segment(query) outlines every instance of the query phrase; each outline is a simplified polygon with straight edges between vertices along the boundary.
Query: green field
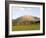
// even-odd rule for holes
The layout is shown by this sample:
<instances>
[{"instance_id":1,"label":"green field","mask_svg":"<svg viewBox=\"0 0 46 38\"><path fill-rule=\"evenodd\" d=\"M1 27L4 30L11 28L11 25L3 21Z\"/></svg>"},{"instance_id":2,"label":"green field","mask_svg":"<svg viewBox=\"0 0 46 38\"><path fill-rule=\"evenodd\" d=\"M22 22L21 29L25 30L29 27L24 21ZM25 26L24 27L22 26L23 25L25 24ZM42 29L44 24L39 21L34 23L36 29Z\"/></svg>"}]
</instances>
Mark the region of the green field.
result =
<instances>
[{"instance_id":1,"label":"green field","mask_svg":"<svg viewBox=\"0 0 46 38\"><path fill-rule=\"evenodd\" d=\"M40 24L38 23L34 23L36 24L26 25L27 24L23 25L12 25L12 31L18 31L29 30L40 30Z\"/></svg>"}]
</instances>

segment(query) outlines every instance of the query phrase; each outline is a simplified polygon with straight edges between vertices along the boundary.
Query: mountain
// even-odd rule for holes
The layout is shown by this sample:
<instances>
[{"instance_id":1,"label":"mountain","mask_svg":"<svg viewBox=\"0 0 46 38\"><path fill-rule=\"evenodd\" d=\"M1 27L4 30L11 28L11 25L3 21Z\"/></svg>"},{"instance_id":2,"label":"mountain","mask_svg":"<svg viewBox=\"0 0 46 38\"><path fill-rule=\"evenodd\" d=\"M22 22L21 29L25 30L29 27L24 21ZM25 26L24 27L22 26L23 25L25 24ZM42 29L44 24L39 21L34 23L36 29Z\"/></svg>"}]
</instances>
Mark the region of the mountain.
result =
<instances>
[{"instance_id":1,"label":"mountain","mask_svg":"<svg viewBox=\"0 0 46 38\"><path fill-rule=\"evenodd\" d=\"M27 15L23 16L22 16L16 19L13 19L13 22L21 22L30 21L35 22L40 21L40 18L32 16L27 16L29 15L25 16Z\"/></svg>"}]
</instances>

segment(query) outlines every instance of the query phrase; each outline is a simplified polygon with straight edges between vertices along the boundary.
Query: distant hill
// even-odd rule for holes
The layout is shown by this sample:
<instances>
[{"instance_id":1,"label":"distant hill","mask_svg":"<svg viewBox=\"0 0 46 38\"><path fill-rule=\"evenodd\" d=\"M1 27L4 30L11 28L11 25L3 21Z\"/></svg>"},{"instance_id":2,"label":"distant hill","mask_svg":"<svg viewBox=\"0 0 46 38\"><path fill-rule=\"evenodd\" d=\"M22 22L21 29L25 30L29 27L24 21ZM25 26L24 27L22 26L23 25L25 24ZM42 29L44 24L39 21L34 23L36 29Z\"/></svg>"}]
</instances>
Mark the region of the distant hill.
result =
<instances>
[{"instance_id":1,"label":"distant hill","mask_svg":"<svg viewBox=\"0 0 46 38\"><path fill-rule=\"evenodd\" d=\"M26 15L28 16L22 16L16 19L13 19L13 22L21 22L30 21L35 22L40 21L40 18L34 16L30 16Z\"/></svg>"}]
</instances>

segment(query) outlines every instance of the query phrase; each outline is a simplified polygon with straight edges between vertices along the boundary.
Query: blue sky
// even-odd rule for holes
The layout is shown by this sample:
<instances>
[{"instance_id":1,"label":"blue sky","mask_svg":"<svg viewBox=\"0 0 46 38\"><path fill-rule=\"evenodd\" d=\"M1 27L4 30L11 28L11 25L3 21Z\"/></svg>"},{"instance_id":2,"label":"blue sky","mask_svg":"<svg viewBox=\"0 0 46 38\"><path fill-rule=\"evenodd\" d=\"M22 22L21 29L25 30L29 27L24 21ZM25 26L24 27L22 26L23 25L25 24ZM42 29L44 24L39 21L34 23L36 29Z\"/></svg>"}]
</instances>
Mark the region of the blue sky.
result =
<instances>
[{"instance_id":1,"label":"blue sky","mask_svg":"<svg viewBox=\"0 0 46 38\"><path fill-rule=\"evenodd\" d=\"M15 19L21 16L28 15L37 16L35 17L40 17L40 8L38 7L12 7L12 19Z\"/></svg>"}]
</instances>

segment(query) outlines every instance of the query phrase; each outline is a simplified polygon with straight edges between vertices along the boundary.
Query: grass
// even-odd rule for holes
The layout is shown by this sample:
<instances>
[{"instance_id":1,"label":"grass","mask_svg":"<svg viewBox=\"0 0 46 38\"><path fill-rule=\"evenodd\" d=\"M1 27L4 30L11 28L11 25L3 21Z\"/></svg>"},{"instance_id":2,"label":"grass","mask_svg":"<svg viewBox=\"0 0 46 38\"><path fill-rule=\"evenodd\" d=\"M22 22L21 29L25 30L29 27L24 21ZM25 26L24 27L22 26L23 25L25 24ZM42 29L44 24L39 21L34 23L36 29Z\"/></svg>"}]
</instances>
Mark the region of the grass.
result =
<instances>
[{"instance_id":1,"label":"grass","mask_svg":"<svg viewBox=\"0 0 46 38\"><path fill-rule=\"evenodd\" d=\"M18 31L29 30L40 30L40 24L38 23L34 23L36 24L26 25L15 25L13 26L12 24L12 31Z\"/></svg>"}]
</instances>

